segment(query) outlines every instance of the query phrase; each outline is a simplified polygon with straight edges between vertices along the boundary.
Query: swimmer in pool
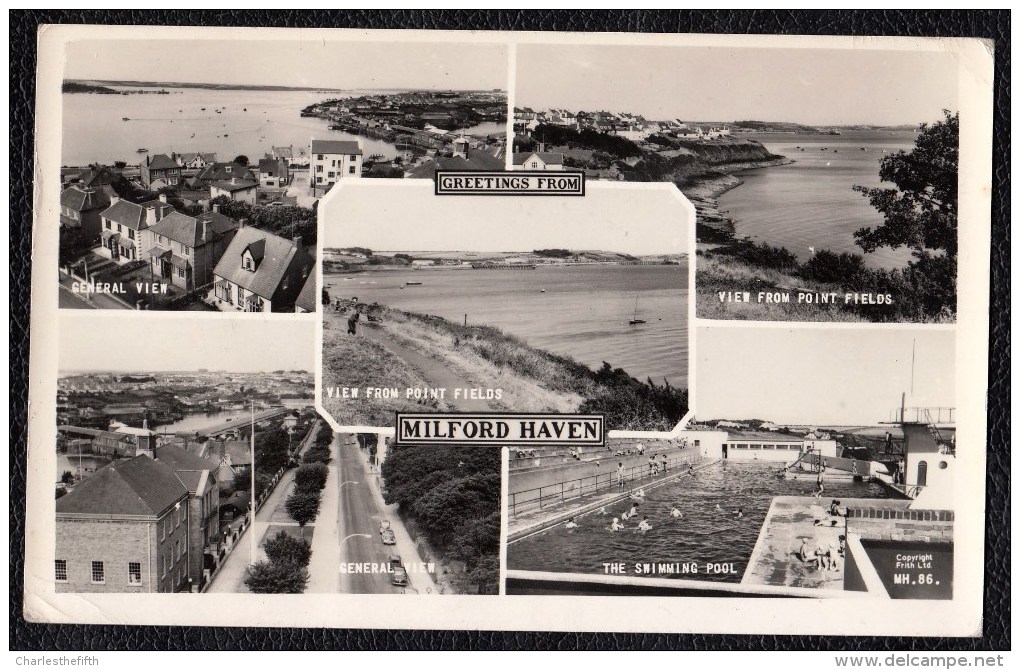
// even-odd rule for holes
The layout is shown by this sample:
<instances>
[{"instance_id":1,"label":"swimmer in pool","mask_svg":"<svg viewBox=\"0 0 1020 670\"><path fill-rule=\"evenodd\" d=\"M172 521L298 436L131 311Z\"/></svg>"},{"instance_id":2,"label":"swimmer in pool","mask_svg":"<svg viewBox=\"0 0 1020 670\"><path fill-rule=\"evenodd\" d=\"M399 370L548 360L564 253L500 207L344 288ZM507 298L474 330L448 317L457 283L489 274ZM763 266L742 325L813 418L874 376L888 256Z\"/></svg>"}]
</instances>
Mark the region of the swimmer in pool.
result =
<instances>
[{"instance_id":1,"label":"swimmer in pool","mask_svg":"<svg viewBox=\"0 0 1020 670\"><path fill-rule=\"evenodd\" d=\"M597 513L600 515L607 515L607 513L605 508L604 506L600 508Z\"/></svg>"},{"instance_id":2,"label":"swimmer in pool","mask_svg":"<svg viewBox=\"0 0 1020 670\"><path fill-rule=\"evenodd\" d=\"M614 517L611 525L609 529L612 532L623 530L625 526L620 522L618 518Z\"/></svg>"},{"instance_id":3,"label":"swimmer in pool","mask_svg":"<svg viewBox=\"0 0 1020 670\"><path fill-rule=\"evenodd\" d=\"M643 531L641 532L646 532L652 528L648 521L648 517L644 516L642 520L638 525L638 530Z\"/></svg>"},{"instance_id":4,"label":"swimmer in pool","mask_svg":"<svg viewBox=\"0 0 1020 670\"><path fill-rule=\"evenodd\" d=\"M637 499L641 499L645 497L645 493L642 487L635 492L631 494L631 498L636 500Z\"/></svg>"},{"instance_id":5,"label":"swimmer in pool","mask_svg":"<svg viewBox=\"0 0 1020 670\"><path fill-rule=\"evenodd\" d=\"M715 506L715 510L720 512L723 511L720 505L717 503Z\"/></svg>"},{"instance_id":6,"label":"swimmer in pool","mask_svg":"<svg viewBox=\"0 0 1020 670\"><path fill-rule=\"evenodd\" d=\"M631 508L623 514L623 519L628 519L632 517L637 516L638 512L638 507L639 507L637 503L633 503Z\"/></svg>"},{"instance_id":7,"label":"swimmer in pool","mask_svg":"<svg viewBox=\"0 0 1020 670\"><path fill-rule=\"evenodd\" d=\"M743 514L742 509L738 508L738 509L735 513L736 518L742 518L743 516Z\"/></svg>"},{"instance_id":8,"label":"swimmer in pool","mask_svg":"<svg viewBox=\"0 0 1020 670\"><path fill-rule=\"evenodd\" d=\"M570 529L578 528L578 524L575 522L573 517L571 517L567 522L565 525L565 528Z\"/></svg>"},{"instance_id":9,"label":"swimmer in pool","mask_svg":"<svg viewBox=\"0 0 1020 670\"><path fill-rule=\"evenodd\" d=\"M682 514L679 509L675 506L673 506L670 512L670 516L674 518L682 518Z\"/></svg>"},{"instance_id":10,"label":"swimmer in pool","mask_svg":"<svg viewBox=\"0 0 1020 670\"><path fill-rule=\"evenodd\" d=\"M688 474L692 477L696 477L696 474L692 464L688 470Z\"/></svg>"}]
</instances>

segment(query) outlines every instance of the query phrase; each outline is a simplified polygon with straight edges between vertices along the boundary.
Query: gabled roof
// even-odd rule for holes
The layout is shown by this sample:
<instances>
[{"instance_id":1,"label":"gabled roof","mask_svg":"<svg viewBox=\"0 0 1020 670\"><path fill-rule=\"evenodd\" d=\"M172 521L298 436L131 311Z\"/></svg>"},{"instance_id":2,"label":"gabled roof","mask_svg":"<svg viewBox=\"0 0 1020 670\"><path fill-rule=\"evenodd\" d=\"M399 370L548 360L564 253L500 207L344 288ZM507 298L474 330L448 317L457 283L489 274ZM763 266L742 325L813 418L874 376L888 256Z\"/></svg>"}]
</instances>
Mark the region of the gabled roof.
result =
<instances>
[{"instance_id":1,"label":"gabled roof","mask_svg":"<svg viewBox=\"0 0 1020 670\"><path fill-rule=\"evenodd\" d=\"M315 273L310 273L304 284L295 304L299 307L307 312L315 312L318 297L316 289Z\"/></svg>"},{"instance_id":2,"label":"gabled roof","mask_svg":"<svg viewBox=\"0 0 1020 670\"><path fill-rule=\"evenodd\" d=\"M267 158L265 159L260 159L258 166L259 172L273 172L278 173L286 169L286 163L281 159Z\"/></svg>"},{"instance_id":3,"label":"gabled roof","mask_svg":"<svg viewBox=\"0 0 1020 670\"><path fill-rule=\"evenodd\" d=\"M173 212L148 229L157 234L194 248L206 243L227 232L238 228L238 223L226 216L217 212L206 212L197 217L188 216L177 212Z\"/></svg>"},{"instance_id":4,"label":"gabled roof","mask_svg":"<svg viewBox=\"0 0 1020 670\"><path fill-rule=\"evenodd\" d=\"M215 475L219 467L219 462L215 460L204 458L175 445L163 445L156 450L156 460L171 467L177 476L192 494L200 492L205 488L211 474Z\"/></svg>"},{"instance_id":5,"label":"gabled roof","mask_svg":"<svg viewBox=\"0 0 1020 670\"><path fill-rule=\"evenodd\" d=\"M457 156L450 158L437 158L426 162L410 171L411 178L434 178L436 170L500 170L505 167L504 160L493 155L482 149L475 149L469 152L467 159Z\"/></svg>"},{"instance_id":6,"label":"gabled roof","mask_svg":"<svg viewBox=\"0 0 1020 670\"><path fill-rule=\"evenodd\" d=\"M184 164L192 161L199 157L206 162L209 163L215 162L217 153L192 152L194 153L185 153L177 154L177 156Z\"/></svg>"},{"instance_id":7,"label":"gabled roof","mask_svg":"<svg viewBox=\"0 0 1020 670\"><path fill-rule=\"evenodd\" d=\"M234 162L216 162L205 167L196 175L196 179L207 182L225 180L229 180L233 178L251 180L255 178L253 173L250 168Z\"/></svg>"},{"instance_id":8,"label":"gabled roof","mask_svg":"<svg viewBox=\"0 0 1020 670\"><path fill-rule=\"evenodd\" d=\"M293 146L287 146L285 147L273 147L272 150L273 153L280 158L293 158Z\"/></svg>"},{"instance_id":9,"label":"gabled roof","mask_svg":"<svg viewBox=\"0 0 1020 670\"><path fill-rule=\"evenodd\" d=\"M265 255L265 239L259 239L250 243L246 248L256 263L260 263Z\"/></svg>"},{"instance_id":10,"label":"gabled roof","mask_svg":"<svg viewBox=\"0 0 1020 670\"><path fill-rule=\"evenodd\" d=\"M214 272L216 276L231 282L270 301L276 293L284 276L292 264L301 264L308 268L309 272L314 261L307 253L292 241L247 225L238 230L224 254L217 264ZM242 253L247 249L255 249L263 255L254 272L243 268L241 262Z\"/></svg>"},{"instance_id":11,"label":"gabled roof","mask_svg":"<svg viewBox=\"0 0 1020 670\"><path fill-rule=\"evenodd\" d=\"M354 141L328 140L317 140L313 139L311 145L311 154L337 154L362 155L362 150L358 142Z\"/></svg>"},{"instance_id":12,"label":"gabled roof","mask_svg":"<svg viewBox=\"0 0 1020 670\"><path fill-rule=\"evenodd\" d=\"M563 164L563 154L551 152L522 152L520 153L514 153L513 159L514 165L524 165L532 156L536 156L546 164L552 164L556 165Z\"/></svg>"},{"instance_id":13,"label":"gabled roof","mask_svg":"<svg viewBox=\"0 0 1020 670\"><path fill-rule=\"evenodd\" d=\"M140 230L146 220L146 211L150 206L162 210L159 214L161 219L174 212L173 207L159 200L153 200L138 204L125 200L119 200L101 213L102 217L106 218L135 230Z\"/></svg>"},{"instance_id":14,"label":"gabled roof","mask_svg":"<svg viewBox=\"0 0 1020 670\"><path fill-rule=\"evenodd\" d=\"M178 169L181 167L168 156L164 154L158 154L150 159L145 166L148 170Z\"/></svg>"},{"instance_id":15,"label":"gabled roof","mask_svg":"<svg viewBox=\"0 0 1020 670\"><path fill-rule=\"evenodd\" d=\"M61 192L60 201L62 207L67 207L75 211L87 211L109 206L109 200L102 190L84 189L74 185Z\"/></svg>"},{"instance_id":16,"label":"gabled roof","mask_svg":"<svg viewBox=\"0 0 1020 670\"><path fill-rule=\"evenodd\" d=\"M210 183L210 186L217 189L231 192L244 190L248 190L257 186L256 182L245 179L233 179L227 180L214 181Z\"/></svg>"},{"instance_id":17,"label":"gabled roof","mask_svg":"<svg viewBox=\"0 0 1020 670\"><path fill-rule=\"evenodd\" d=\"M69 493L56 501L56 513L63 514L150 516L159 516L183 497L189 493L169 465L155 461L143 454L130 459L114 462L83 481Z\"/></svg>"}]
</instances>

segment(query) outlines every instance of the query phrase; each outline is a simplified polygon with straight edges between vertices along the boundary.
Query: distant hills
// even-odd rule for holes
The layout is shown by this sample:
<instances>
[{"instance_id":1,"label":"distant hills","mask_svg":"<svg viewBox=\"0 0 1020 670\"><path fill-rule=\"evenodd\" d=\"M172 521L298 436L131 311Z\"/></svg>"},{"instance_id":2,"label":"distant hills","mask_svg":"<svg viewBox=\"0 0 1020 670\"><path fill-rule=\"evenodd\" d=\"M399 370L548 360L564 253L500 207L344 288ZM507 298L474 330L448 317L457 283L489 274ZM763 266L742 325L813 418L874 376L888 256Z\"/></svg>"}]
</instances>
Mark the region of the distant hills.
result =
<instances>
[{"instance_id":1,"label":"distant hills","mask_svg":"<svg viewBox=\"0 0 1020 670\"><path fill-rule=\"evenodd\" d=\"M158 81L93 80L79 80L69 79L64 81L65 88L69 85L81 87L92 87L113 86L147 88L195 88L213 90L248 90L271 91L341 91L345 89L317 87L237 84L223 84L188 82Z\"/></svg>"}]
</instances>

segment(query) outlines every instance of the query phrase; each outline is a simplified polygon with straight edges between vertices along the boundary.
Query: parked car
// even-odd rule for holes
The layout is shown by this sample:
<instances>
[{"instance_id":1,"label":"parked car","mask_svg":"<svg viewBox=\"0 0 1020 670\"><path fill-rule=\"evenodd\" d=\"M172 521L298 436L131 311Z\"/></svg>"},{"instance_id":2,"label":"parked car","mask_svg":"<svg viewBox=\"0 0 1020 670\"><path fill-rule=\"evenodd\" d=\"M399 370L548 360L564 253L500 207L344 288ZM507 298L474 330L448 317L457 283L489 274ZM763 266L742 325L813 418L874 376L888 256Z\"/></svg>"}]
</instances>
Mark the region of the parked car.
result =
<instances>
[{"instance_id":1,"label":"parked car","mask_svg":"<svg viewBox=\"0 0 1020 670\"><path fill-rule=\"evenodd\" d=\"M389 563L391 570L391 584L398 586L407 586L409 582L407 572L402 563L402 561L399 556L394 555L390 557Z\"/></svg>"},{"instance_id":2,"label":"parked car","mask_svg":"<svg viewBox=\"0 0 1020 670\"><path fill-rule=\"evenodd\" d=\"M384 519L380 521L379 531L381 535L384 532L391 529L391 524L389 520Z\"/></svg>"},{"instance_id":3,"label":"parked car","mask_svg":"<svg viewBox=\"0 0 1020 670\"><path fill-rule=\"evenodd\" d=\"M395 535L393 531L389 529L387 529L382 532L382 541L384 545L396 545Z\"/></svg>"}]
</instances>

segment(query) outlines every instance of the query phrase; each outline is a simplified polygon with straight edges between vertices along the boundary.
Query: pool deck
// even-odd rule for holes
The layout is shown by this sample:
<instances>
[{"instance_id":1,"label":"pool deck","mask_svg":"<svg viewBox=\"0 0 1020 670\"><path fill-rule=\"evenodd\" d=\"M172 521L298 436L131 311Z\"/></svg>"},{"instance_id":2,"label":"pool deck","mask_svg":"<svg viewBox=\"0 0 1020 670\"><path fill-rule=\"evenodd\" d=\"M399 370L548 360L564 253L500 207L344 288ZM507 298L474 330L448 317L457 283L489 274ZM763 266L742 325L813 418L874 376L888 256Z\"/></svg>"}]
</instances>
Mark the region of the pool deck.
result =
<instances>
[{"instance_id":1,"label":"pool deck","mask_svg":"<svg viewBox=\"0 0 1020 670\"><path fill-rule=\"evenodd\" d=\"M630 499L631 490L641 488L648 491L671 482L689 477L688 472L684 470L679 473L672 471L660 476L639 480L624 492L609 491L598 494L591 494L561 503L551 504L543 508L520 513L516 517L511 514L508 524L508 541L513 542L561 523L572 517L579 517L597 510L603 506ZM720 461L717 459L708 459L694 466L695 473Z\"/></svg>"},{"instance_id":2,"label":"pool deck","mask_svg":"<svg viewBox=\"0 0 1020 670\"><path fill-rule=\"evenodd\" d=\"M837 525L815 526L815 519L824 519L827 524L834 518L826 515L831 497L776 496L773 500L742 579L742 584L780 586L843 590L843 560L839 559L839 570L822 570L805 564L798 555L802 539L807 537L809 548L826 547L832 542L838 543L838 536L846 533L846 517L836 517ZM855 499L841 499L841 507L854 506Z\"/></svg>"}]
</instances>

